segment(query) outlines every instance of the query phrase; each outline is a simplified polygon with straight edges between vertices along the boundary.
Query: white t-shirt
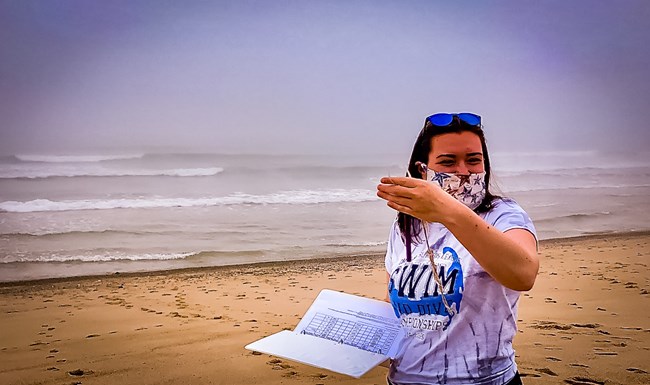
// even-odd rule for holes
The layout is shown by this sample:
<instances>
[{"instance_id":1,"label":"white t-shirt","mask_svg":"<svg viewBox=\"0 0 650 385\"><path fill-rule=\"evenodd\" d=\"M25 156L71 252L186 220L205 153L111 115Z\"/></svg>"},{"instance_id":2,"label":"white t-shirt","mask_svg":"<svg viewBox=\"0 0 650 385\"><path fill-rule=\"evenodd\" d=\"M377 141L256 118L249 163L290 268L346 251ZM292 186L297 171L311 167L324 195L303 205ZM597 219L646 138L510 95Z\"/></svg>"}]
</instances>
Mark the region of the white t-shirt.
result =
<instances>
[{"instance_id":1,"label":"white t-shirt","mask_svg":"<svg viewBox=\"0 0 650 385\"><path fill-rule=\"evenodd\" d=\"M429 225L428 240L435 254L435 260L443 289L439 288L434 278L424 242L424 235L420 233L421 243L412 242L412 261L406 261L406 248L396 221L390 233L385 262L387 271L390 275L389 296L396 314L406 332L406 337L401 341L398 356L392 361L389 379L396 384L460 384L502 385L514 377L517 370L512 342L516 333L517 307L519 292L508 289L493 279L454 236L451 232L438 222ZM517 203L509 199L496 199L490 212L479 214L485 221L501 231L519 228L528 230L536 237L535 229L530 218ZM442 301L442 291L452 311L450 316Z\"/></svg>"}]
</instances>

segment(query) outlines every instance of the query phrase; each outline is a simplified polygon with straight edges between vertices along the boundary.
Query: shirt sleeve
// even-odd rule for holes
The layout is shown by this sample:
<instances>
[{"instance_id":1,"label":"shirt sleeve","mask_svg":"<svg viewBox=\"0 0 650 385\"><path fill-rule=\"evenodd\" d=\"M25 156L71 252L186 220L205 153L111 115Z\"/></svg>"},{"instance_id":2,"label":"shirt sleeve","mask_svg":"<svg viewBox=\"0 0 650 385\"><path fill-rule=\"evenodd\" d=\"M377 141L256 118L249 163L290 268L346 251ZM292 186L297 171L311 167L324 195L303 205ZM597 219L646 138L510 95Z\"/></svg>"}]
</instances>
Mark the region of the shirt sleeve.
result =
<instances>
[{"instance_id":1,"label":"shirt sleeve","mask_svg":"<svg viewBox=\"0 0 650 385\"><path fill-rule=\"evenodd\" d=\"M387 245L387 249L385 259L385 263L386 271L390 273L398 257L399 244L397 242L401 243L401 238L399 232L399 226L396 220L391 227L388 238Z\"/></svg>"},{"instance_id":2,"label":"shirt sleeve","mask_svg":"<svg viewBox=\"0 0 650 385\"><path fill-rule=\"evenodd\" d=\"M512 199L501 199L495 203L493 210L489 212L485 219L489 223L500 231L505 232L512 229L524 229L530 232L535 238L537 241L537 235L536 230L532 221L528 214Z\"/></svg>"}]
</instances>

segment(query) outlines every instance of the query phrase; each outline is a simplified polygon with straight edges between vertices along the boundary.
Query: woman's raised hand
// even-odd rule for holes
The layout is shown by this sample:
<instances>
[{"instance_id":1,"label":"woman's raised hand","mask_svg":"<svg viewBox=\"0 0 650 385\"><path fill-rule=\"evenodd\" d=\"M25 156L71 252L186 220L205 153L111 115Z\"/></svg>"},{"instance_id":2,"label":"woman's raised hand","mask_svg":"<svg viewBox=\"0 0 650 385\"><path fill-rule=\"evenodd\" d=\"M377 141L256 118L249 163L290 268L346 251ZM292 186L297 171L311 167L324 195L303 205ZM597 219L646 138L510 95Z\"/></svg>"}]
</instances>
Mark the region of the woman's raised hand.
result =
<instances>
[{"instance_id":1,"label":"woman's raised hand","mask_svg":"<svg viewBox=\"0 0 650 385\"><path fill-rule=\"evenodd\" d=\"M428 222L437 222L444 223L449 214L454 210L462 209L464 205L453 197L445 192L436 184L420 179L405 177L385 177L381 179L381 184L377 186L377 196L387 201L387 205L396 210Z\"/></svg>"}]
</instances>

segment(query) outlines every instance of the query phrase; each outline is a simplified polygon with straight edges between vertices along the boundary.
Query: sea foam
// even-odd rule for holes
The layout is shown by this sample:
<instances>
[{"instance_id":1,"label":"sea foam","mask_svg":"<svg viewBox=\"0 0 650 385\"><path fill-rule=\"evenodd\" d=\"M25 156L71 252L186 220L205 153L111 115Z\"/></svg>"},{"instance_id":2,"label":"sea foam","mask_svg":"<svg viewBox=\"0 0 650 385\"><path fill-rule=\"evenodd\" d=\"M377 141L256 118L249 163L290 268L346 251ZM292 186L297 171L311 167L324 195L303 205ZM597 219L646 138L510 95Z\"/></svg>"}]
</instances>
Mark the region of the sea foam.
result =
<instances>
[{"instance_id":1,"label":"sea foam","mask_svg":"<svg viewBox=\"0 0 650 385\"><path fill-rule=\"evenodd\" d=\"M101 254L77 255L65 255L53 254L34 256L17 256L7 255L0 258L0 264L33 262L100 262L123 261L153 261L174 260L185 259L198 253L154 253L132 254L107 253Z\"/></svg>"},{"instance_id":2,"label":"sea foam","mask_svg":"<svg viewBox=\"0 0 650 385\"><path fill-rule=\"evenodd\" d=\"M220 173L225 170L220 167L198 168L186 168L159 170L135 169L129 170L125 170L96 167L52 167L48 168L26 167L5 167L0 168L0 179L37 179L61 177L128 177L151 176L187 177L212 176Z\"/></svg>"},{"instance_id":3,"label":"sea foam","mask_svg":"<svg viewBox=\"0 0 650 385\"><path fill-rule=\"evenodd\" d=\"M0 211L22 213L52 211L93 210L114 209L129 209L189 207L235 205L278 204L311 204L373 201L378 199L373 191L360 189L331 189L327 190L301 190L283 191L276 193L264 195L257 195L237 193L221 197L195 198L154 198L91 200L77 200L53 201L46 199L38 199L25 202L7 201L0 203Z\"/></svg>"}]
</instances>

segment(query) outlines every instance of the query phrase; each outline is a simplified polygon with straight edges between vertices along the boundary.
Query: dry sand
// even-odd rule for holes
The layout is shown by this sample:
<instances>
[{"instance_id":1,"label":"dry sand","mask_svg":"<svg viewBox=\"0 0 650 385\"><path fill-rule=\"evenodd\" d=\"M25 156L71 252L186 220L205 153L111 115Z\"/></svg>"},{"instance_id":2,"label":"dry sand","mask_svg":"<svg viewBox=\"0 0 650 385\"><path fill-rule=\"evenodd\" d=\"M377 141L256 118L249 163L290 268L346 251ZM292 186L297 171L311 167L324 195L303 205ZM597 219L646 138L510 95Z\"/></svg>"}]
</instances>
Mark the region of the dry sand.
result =
<instances>
[{"instance_id":1,"label":"dry sand","mask_svg":"<svg viewBox=\"0 0 650 385\"><path fill-rule=\"evenodd\" d=\"M292 330L321 289L327 288L379 299L385 296L383 259L374 255L335 260L310 261L133 275L118 275L0 285L0 384L276 384L385 384L386 369L378 366L360 380L243 349L246 344L285 328ZM521 331L515 340L518 364L525 384L650 384L650 319L649 294L650 232L587 237L543 242L540 248L542 266L534 289L521 297L518 327Z\"/></svg>"}]
</instances>

